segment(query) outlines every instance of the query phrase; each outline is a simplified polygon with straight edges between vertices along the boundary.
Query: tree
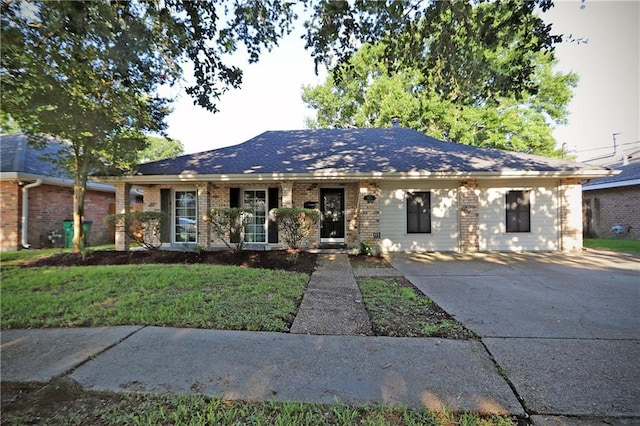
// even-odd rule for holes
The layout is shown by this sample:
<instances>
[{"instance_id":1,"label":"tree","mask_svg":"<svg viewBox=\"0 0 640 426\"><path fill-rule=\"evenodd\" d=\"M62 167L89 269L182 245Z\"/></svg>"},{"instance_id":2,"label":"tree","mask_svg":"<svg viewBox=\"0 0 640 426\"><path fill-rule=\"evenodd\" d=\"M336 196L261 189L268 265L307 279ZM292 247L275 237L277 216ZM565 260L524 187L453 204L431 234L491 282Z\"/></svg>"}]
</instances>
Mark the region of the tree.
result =
<instances>
[{"instance_id":1,"label":"tree","mask_svg":"<svg viewBox=\"0 0 640 426\"><path fill-rule=\"evenodd\" d=\"M166 126L164 120L169 111L169 99L158 95L160 85L179 83L182 75L182 66L188 59L193 65L195 83L185 88L198 105L215 112L217 99L227 88L240 86L242 73L239 68L225 64L224 57L237 49L239 43L244 43L250 55L250 61L257 61L262 48L270 49L282 34L288 31L294 15L291 4L280 0L249 0L242 2L193 2L185 0L142 0L130 2L94 1L88 2L42 1L38 2L16 1L3 2L1 6L2 51L0 73L2 113L9 115L30 137L32 143L45 144L47 135L69 142L68 149L62 150L57 161L74 174L74 251L81 251L83 242L84 196L89 173L117 173L126 169L137 160L137 153L146 147L146 133L160 133ZM226 16L229 20L222 22L220 16Z\"/></svg>"},{"instance_id":2,"label":"tree","mask_svg":"<svg viewBox=\"0 0 640 426\"><path fill-rule=\"evenodd\" d=\"M149 162L182 155L184 152L184 146L179 140L166 138L167 137L147 136L147 145L145 149L139 153L137 163Z\"/></svg>"},{"instance_id":3,"label":"tree","mask_svg":"<svg viewBox=\"0 0 640 426\"><path fill-rule=\"evenodd\" d=\"M462 0L437 1L431 0L394 0L383 2L373 2L364 0L348 1L335 1L321 0L311 5L314 11L310 19L305 23L307 48L311 49L316 65L324 64L332 69L336 82L341 80L341 73L353 54L364 44L383 44L385 58L392 73L408 67L417 67L426 78L425 83L445 99L480 104L495 96L519 95L523 92L535 94L538 88L531 77L535 73L537 52L553 52L554 44L562 41L562 36L552 34L551 29L538 14L554 6L552 0L537 0L531 1L509 0L499 2L483 0L474 1Z\"/></svg>"},{"instance_id":4,"label":"tree","mask_svg":"<svg viewBox=\"0 0 640 426\"><path fill-rule=\"evenodd\" d=\"M544 50L526 53L533 67L529 73L528 80L513 84L495 79L491 75L497 70L504 69L504 63L517 52L512 47L520 44L515 30L505 32L516 35L516 39L492 46L482 39L469 38L464 46L461 38L470 30L452 20L450 14L445 14L450 20L436 33L430 33L420 54L415 53L413 62L401 55L388 56L388 47L398 42L386 39L375 44L365 44L319 86L303 88L303 99L311 109L317 109L317 118L306 123L311 127L387 127L394 116L399 117L402 125L416 129L436 137L468 144L527 152L550 156L559 156L552 133L554 123L564 123L568 114L567 106L578 77L574 74L553 73L555 61L552 52ZM450 73L442 71L449 66L431 68L424 66L429 63L441 63L447 60L458 64L458 54L466 57L470 64L459 64L461 71ZM450 52L431 50L432 46L442 44L442 39L452 40L451 33L460 33L460 39L452 42L459 46ZM473 16L484 16L483 8L489 8L492 13L497 13L495 3L487 5L482 4L468 12ZM402 39L406 36L401 33L397 38Z\"/></svg>"}]
</instances>

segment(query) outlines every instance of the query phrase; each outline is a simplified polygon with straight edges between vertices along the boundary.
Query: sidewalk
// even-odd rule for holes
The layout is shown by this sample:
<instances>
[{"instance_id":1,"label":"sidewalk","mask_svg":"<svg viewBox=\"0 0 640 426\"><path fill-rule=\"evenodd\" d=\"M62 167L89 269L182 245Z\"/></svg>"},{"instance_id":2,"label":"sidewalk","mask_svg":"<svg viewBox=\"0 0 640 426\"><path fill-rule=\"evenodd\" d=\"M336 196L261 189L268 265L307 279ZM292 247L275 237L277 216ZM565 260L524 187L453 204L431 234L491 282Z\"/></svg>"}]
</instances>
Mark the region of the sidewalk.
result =
<instances>
[{"instance_id":1,"label":"sidewalk","mask_svg":"<svg viewBox=\"0 0 640 426\"><path fill-rule=\"evenodd\" d=\"M525 414L509 387L499 374L480 342L433 339L395 338L363 336L317 336L294 334L143 327L108 327L104 328L32 330L7 330L2 333L2 380L8 382L47 382L63 374L88 390L122 392L149 392L203 395L253 401L290 401L328 403L399 403L436 409Z\"/></svg>"}]
</instances>

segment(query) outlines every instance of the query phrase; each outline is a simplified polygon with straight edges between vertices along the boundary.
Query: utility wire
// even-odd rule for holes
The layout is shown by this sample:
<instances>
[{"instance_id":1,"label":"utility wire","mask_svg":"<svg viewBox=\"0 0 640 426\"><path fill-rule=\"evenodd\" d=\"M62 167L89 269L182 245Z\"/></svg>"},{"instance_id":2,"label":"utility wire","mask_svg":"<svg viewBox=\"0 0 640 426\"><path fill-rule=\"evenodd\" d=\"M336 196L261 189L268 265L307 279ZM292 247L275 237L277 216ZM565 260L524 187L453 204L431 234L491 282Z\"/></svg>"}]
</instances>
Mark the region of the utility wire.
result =
<instances>
[{"instance_id":1,"label":"utility wire","mask_svg":"<svg viewBox=\"0 0 640 426\"><path fill-rule=\"evenodd\" d=\"M594 148L582 150L579 150L571 151L576 153L594 151L605 149L612 149L611 145L607 146L605 146L597 148ZM624 146L638 144L640 144L640 139L639 141L631 142L616 145L619 146L617 147Z\"/></svg>"}]
</instances>

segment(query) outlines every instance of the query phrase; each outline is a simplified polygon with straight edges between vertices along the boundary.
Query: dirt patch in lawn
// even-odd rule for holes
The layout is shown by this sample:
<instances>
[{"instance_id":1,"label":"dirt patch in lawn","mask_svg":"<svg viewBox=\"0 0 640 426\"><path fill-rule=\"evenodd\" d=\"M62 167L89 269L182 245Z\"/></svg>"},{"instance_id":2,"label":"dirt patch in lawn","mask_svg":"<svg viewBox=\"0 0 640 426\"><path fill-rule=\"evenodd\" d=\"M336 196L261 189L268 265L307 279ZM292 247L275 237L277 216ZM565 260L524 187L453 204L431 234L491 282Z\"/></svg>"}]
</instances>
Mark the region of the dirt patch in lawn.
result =
<instances>
[{"instance_id":1,"label":"dirt patch in lawn","mask_svg":"<svg viewBox=\"0 0 640 426\"><path fill-rule=\"evenodd\" d=\"M35 267L72 266L118 265L135 264L198 264L229 265L255 268L276 269L311 274L316 267L317 254L308 252L283 250L274 250L260 251L246 250L238 252L226 251L179 251L157 250L138 250L127 252L102 250L88 253L84 255L73 253L62 253L43 258L25 264L22 266Z\"/></svg>"},{"instance_id":2,"label":"dirt patch in lawn","mask_svg":"<svg viewBox=\"0 0 640 426\"><path fill-rule=\"evenodd\" d=\"M350 255L349 259L353 268L392 268L391 264L387 260L385 257L381 256L355 255Z\"/></svg>"},{"instance_id":3,"label":"dirt patch in lawn","mask_svg":"<svg viewBox=\"0 0 640 426\"><path fill-rule=\"evenodd\" d=\"M370 277L357 279L360 288L363 295L364 303L370 317L374 334L378 336L401 337L437 337L451 339L468 339L477 337L472 331L468 329L415 287L412 283L403 277Z\"/></svg>"}]
</instances>

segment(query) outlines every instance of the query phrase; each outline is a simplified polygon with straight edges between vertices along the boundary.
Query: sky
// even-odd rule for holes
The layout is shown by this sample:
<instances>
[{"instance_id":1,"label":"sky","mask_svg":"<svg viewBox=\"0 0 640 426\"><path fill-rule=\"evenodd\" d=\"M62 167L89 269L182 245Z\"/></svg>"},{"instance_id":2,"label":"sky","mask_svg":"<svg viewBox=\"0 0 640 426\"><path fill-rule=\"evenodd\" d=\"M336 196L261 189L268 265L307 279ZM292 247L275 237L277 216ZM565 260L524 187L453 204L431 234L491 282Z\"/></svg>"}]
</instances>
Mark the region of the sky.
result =
<instances>
[{"instance_id":1,"label":"sky","mask_svg":"<svg viewBox=\"0 0 640 426\"><path fill-rule=\"evenodd\" d=\"M569 124L557 127L554 133L559 147L563 144L580 162L613 154L613 134L617 133L618 154L624 149L640 148L640 0L616 1L561 1L543 16L546 21L553 24L553 33L589 40L585 43L562 43L555 48L559 62L556 70L564 72L572 71L578 74L580 79L569 107ZM300 37L301 33L299 29L282 40L277 48L262 55L258 63L248 64L242 54L233 59L245 72L241 89L231 90L221 97L218 107L220 112L213 114L195 106L187 95L182 95L174 105L175 110L167 119L169 136L182 142L187 154L238 144L268 130L293 130L305 128L305 118L313 116L314 112L306 108L301 98L301 86L316 85L324 81L327 72L321 71L319 76L315 74L313 60Z\"/></svg>"}]
</instances>

